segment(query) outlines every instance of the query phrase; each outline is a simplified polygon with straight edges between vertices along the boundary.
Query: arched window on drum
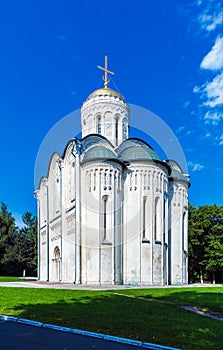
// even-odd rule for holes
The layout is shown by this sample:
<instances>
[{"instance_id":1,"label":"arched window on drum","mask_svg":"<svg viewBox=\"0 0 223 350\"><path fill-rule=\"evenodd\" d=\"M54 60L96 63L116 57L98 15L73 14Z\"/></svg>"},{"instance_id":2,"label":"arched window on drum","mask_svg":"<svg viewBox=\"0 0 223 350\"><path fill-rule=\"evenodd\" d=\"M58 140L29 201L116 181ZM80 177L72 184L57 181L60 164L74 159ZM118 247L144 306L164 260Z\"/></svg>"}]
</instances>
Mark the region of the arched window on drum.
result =
<instances>
[{"instance_id":1,"label":"arched window on drum","mask_svg":"<svg viewBox=\"0 0 223 350\"><path fill-rule=\"evenodd\" d=\"M128 122L126 118L124 118L122 124L122 136L123 140L126 140L128 137Z\"/></svg>"},{"instance_id":2,"label":"arched window on drum","mask_svg":"<svg viewBox=\"0 0 223 350\"><path fill-rule=\"evenodd\" d=\"M102 128L101 127L101 117L100 114L97 118L97 134L101 135Z\"/></svg>"}]
</instances>

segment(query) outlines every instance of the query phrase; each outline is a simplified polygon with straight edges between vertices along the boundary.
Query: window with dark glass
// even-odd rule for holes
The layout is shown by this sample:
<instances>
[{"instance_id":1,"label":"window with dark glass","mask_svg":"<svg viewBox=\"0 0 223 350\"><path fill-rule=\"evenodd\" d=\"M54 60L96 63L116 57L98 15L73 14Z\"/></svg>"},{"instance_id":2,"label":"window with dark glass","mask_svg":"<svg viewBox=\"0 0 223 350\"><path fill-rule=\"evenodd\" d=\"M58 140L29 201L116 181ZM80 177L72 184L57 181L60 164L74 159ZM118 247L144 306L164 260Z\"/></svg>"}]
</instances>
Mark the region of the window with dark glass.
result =
<instances>
[{"instance_id":1,"label":"window with dark glass","mask_svg":"<svg viewBox=\"0 0 223 350\"><path fill-rule=\"evenodd\" d=\"M97 119L97 133L101 135L101 117L100 115Z\"/></svg>"},{"instance_id":2,"label":"window with dark glass","mask_svg":"<svg viewBox=\"0 0 223 350\"><path fill-rule=\"evenodd\" d=\"M105 241L107 238L107 206L108 196L106 195L102 197L103 201L103 240Z\"/></svg>"}]
</instances>

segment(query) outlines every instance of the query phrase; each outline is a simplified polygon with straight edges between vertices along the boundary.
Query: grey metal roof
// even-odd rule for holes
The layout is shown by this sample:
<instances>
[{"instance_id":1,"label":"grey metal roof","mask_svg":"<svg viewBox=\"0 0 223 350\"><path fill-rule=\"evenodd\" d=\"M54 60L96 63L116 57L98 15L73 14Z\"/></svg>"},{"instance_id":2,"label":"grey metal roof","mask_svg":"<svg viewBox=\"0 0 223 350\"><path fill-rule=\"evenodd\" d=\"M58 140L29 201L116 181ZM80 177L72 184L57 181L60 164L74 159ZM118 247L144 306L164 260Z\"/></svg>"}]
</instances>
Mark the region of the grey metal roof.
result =
<instances>
[{"instance_id":1,"label":"grey metal roof","mask_svg":"<svg viewBox=\"0 0 223 350\"><path fill-rule=\"evenodd\" d=\"M147 160L155 160L162 161L161 157L156 153L153 149L146 145L139 145L135 144L123 150L119 155L124 161L137 160L142 160L140 159Z\"/></svg>"},{"instance_id":2,"label":"grey metal roof","mask_svg":"<svg viewBox=\"0 0 223 350\"><path fill-rule=\"evenodd\" d=\"M84 153L83 161L86 161L96 159L118 159L117 155L114 152L107 148L102 146L95 146L86 151L85 155Z\"/></svg>"}]
</instances>

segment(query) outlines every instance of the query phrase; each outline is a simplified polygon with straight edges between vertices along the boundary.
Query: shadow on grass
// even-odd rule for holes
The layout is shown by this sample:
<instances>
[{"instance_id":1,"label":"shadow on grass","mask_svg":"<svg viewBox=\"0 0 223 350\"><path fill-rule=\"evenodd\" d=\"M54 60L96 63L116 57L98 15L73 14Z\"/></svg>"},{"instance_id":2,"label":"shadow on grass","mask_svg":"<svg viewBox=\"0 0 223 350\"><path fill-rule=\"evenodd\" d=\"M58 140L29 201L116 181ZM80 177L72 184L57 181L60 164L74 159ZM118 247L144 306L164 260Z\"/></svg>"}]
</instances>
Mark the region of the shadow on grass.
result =
<instances>
[{"instance_id":1,"label":"shadow on grass","mask_svg":"<svg viewBox=\"0 0 223 350\"><path fill-rule=\"evenodd\" d=\"M211 288L197 288L192 288L194 289L186 288L181 288L159 289L154 290L152 289L123 290L119 293L125 294L157 300L161 300L165 302L171 302L175 304L181 305L185 305L196 306L206 311L216 311L223 314L223 287Z\"/></svg>"},{"instance_id":2,"label":"shadow on grass","mask_svg":"<svg viewBox=\"0 0 223 350\"><path fill-rule=\"evenodd\" d=\"M153 301L129 298L114 294L113 292L76 293L73 291L68 294L64 290L62 295L52 291L56 301L44 302L40 300L36 304L26 301L18 303L13 308L16 315L20 317L53 324L123 337L191 350L194 349L223 349L222 342L223 323L217 321L204 318L181 309L177 306L158 303ZM60 299L56 300L56 295L60 295ZM151 297L152 294L148 293L146 297ZM184 297L182 294L181 298L182 302ZM188 298L189 293L185 292ZM37 292L32 290L34 294ZM42 289L42 293L46 292ZM145 293L141 290L141 294Z\"/></svg>"}]
</instances>

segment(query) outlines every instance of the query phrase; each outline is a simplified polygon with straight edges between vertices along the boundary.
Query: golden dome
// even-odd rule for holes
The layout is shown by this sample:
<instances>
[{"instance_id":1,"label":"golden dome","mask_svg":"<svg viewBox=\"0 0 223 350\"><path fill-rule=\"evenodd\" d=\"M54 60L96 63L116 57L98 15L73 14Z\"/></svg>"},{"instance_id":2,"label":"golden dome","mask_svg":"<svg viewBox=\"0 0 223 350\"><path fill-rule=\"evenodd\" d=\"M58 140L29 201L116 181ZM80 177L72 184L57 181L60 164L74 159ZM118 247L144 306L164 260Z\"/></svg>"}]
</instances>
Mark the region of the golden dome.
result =
<instances>
[{"instance_id":1,"label":"golden dome","mask_svg":"<svg viewBox=\"0 0 223 350\"><path fill-rule=\"evenodd\" d=\"M105 97L103 96L108 96L117 98L122 101L125 102L125 100L123 96L117 92L109 88L108 88L104 87L106 88L101 88L97 90L96 90L89 95L87 99L87 101L91 100L91 99L96 97L99 96L99 97L101 96Z\"/></svg>"}]
</instances>

